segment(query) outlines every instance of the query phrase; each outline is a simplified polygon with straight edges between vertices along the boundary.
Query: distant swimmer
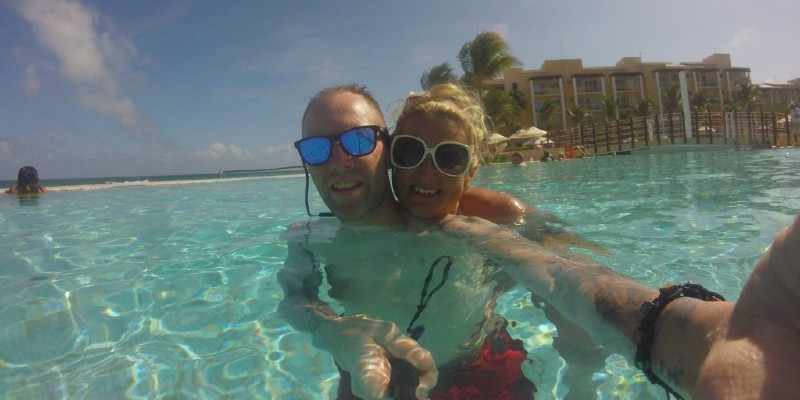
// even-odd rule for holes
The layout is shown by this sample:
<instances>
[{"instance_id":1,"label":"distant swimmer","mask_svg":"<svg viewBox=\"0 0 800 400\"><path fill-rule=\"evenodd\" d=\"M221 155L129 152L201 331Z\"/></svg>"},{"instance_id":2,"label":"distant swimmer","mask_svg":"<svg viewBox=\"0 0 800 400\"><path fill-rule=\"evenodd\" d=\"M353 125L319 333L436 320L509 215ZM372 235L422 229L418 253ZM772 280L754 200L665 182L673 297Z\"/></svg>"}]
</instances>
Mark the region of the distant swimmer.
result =
<instances>
[{"instance_id":1,"label":"distant swimmer","mask_svg":"<svg viewBox=\"0 0 800 400\"><path fill-rule=\"evenodd\" d=\"M33 166L24 166L19 171L16 185L10 186L6 193L20 195L46 193L46 189L39 184L38 172Z\"/></svg>"},{"instance_id":2,"label":"distant swimmer","mask_svg":"<svg viewBox=\"0 0 800 400\"><path fill-rule=\"evenodd\" d=\"M511 156L511 161L514 166L525 166L527 165L524 160L522 155L518 152L514 152Z\"/></svg>"}]
</instances>

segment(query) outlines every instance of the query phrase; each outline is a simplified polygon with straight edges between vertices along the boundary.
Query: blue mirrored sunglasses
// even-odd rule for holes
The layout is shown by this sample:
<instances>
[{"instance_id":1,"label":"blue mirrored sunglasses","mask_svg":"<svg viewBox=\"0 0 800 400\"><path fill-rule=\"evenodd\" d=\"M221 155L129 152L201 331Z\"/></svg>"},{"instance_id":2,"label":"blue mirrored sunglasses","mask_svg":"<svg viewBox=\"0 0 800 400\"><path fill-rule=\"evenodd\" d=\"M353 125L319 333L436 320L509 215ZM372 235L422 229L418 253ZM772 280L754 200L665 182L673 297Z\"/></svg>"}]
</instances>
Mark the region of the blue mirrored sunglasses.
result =
<instances>
[{"instance_id":1,"label":"blue mirrored sunglasses","mask_svg":"<svg viewBox=\"0 0 800 400\"><path fill-rule=\"evenodd\" d=\"M331 158L334 143L338 141L341 147L346 154L355 157L361 157L370 154L375 150L377 142L382 135L388 136L388 132L387 128L375 125L370 125L366 126L359 126L337 134L328 136L313 136L304 138L295 142L294 145L297 149L303 161L309 165L320 165L325 163Z\"/></svg>"}]
</instances>

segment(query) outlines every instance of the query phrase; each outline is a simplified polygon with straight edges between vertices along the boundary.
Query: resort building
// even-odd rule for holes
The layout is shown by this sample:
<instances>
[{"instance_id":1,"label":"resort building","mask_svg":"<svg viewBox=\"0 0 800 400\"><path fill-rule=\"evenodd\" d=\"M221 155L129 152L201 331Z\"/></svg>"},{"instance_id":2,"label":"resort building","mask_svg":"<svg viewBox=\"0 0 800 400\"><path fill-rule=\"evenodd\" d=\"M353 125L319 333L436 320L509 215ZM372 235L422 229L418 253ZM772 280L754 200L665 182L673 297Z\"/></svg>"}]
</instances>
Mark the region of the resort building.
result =
<instances>
[{"instance_id":1,"label":"resort building","mask_svg":"<svg viewBox=\"0 0 800 400\"><path fill-rule=\"evenodd\" d=\"M683 112L683 109L669 109L672 102L664 102L664 93L684 80L684 86L689 93L707 92L711 100L710 112L720 113L730 103L736 84L750 81L750 69L746 67L733 67L729 54L711 54L700 62L683 62L676 64L661 62L643 62L640 57L624 57L614 67L585 67L581 59L546 60L538 70L525 70L518 68L506 70L502 78L490 81L490 85L508 92L514 90L521 91L528 103L528 110L520 113L517 122L521 127L534 126L547 130L565 130L574 126L567 111L579 105L588 113L583 123L597 123L634 117L634 106L645 98L649 99L657 106L653 113ZM761 94L763 111L773 111L794 99L800 98L800 77L785 84L763 84L757 85ZM608 117L603 104L615 100L617 105Z\"/></svg>"}]
</instances>

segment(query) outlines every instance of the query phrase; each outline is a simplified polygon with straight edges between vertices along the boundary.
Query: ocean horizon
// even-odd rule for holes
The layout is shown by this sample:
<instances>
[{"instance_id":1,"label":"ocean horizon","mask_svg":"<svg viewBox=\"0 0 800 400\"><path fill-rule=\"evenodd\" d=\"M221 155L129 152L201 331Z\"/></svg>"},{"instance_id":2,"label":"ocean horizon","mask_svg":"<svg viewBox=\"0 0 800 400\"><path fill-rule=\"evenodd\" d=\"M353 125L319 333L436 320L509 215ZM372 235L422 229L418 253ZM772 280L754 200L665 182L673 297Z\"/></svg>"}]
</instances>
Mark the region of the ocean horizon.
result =
<instances>
[{"instance_id":1,"label":"ocean horizon","mask_svg":"<svg viewBox=\"0 0 800 400\"><path fill-rule=\"evenodd\" d=\"M40 184L50 191L60 191L74 189L78 190L93 187L99 188L104 187L142 185L156 183L161 184L198 183L206 181L268 177L303 174L302 165L276 168L253 170L240 170L220 171L215 173L195 174L163 175L142 175L99 177L77 178L48 179L40 177ZM0 186L4 190L16 184L16 180L0 180Z\"/></svg>"}]
</instances>

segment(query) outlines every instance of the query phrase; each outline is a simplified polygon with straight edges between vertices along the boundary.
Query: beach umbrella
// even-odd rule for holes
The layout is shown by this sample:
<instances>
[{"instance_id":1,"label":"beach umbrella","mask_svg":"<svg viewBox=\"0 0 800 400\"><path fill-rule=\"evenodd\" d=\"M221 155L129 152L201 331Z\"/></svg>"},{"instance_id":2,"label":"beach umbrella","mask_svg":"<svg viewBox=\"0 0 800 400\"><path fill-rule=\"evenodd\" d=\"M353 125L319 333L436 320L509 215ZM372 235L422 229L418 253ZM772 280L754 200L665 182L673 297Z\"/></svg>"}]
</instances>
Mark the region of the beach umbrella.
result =
<instances>
[{"instance_id":1,"label":"beach umbrella","mask_svg":"<svg viewBox=\"0 0 800 400\"><path fill-rule=\"evenodd\" d=\"M506 137L497 133L493 133L493 134L489 136L488 141L489 144L497 144L505 141L509 139Z\"/></svg>"},{"instance_id":2,"label":"beach umbrella","mask_svg":"<svg viewBox=\"0 0 800 400\"><path fill-rule=\"evenodd\" d=\"M522 129L518 131L509 137L510 140L523 139L537 139L546 135L547 132L536 127L532 127L527 129Z\"/></svg>"},{"instance_id":3,"label":"beach umbrella","mask_svg":"<svg viewBox=\"0 0 800 400\"><path fill-rule=\"evenodd\" d=\"M547 134L547 132L539 128L534 126L527 129L526 131L533 136L538 138L543 137Z\"/></svg>"},{"instance_id":4,"label":"beach umbrella","mask_svg":"<svg viewBox=\"0 0 800 400\"><path fill-rule=\"evenodd\" d=\"M532 143L535 144L541 145L546 144L554 144L554 142L553 141L546 138L546 137L542 137L537 139Z\"/></svg>"}]
</instances>

